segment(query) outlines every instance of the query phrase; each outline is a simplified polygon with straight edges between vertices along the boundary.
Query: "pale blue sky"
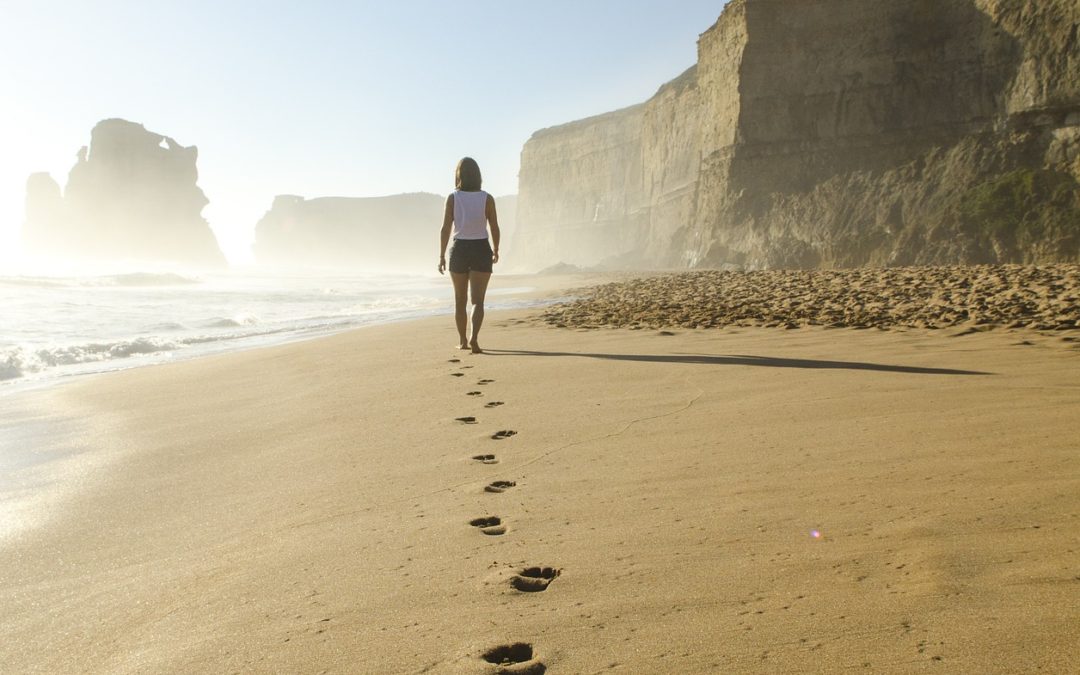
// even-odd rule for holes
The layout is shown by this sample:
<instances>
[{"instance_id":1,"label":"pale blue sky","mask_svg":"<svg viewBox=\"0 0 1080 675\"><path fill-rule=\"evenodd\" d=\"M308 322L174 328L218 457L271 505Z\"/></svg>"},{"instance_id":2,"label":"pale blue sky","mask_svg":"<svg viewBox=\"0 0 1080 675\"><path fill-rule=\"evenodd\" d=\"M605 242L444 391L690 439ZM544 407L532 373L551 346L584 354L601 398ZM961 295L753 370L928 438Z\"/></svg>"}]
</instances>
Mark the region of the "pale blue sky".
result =
<instances>
[{"instance_id":1,"label":"pale blue sky","mask_svg":"<svg viewBox=\"0 0 1080 675\"><path fill-rule=\"evenodd\" d=\"M718 18L725 0L582 0L441 2L436 0L331 2L167 0L0 0L0 182L0 262L12 260L22 220L25 179L32 171L49 171L62 186L79 147L88 143L90 128L101 119L120 116L199 148L200 183L211 202L204 212L231 261L247 261L254 226L276 194L369 196L416 191L445 193L451 188L453 165L464 154L480 161L488 191L498 195L516 192L519 150L534 130L646 100L661 84L695 63L697 37Z\"/></svg>"}]
</instances>

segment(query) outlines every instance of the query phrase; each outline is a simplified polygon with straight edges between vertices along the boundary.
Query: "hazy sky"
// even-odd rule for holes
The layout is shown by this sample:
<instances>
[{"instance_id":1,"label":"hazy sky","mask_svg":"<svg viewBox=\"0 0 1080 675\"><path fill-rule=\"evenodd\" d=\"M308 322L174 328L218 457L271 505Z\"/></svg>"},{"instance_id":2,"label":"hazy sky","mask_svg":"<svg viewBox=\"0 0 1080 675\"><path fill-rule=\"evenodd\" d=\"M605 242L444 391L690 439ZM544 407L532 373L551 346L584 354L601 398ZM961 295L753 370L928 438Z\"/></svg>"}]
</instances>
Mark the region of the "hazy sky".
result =
<instances>
[{"instance_id":1,"label":"hazy sky","mask_svg":"<svg viewBox=\"0 0 1080 675\"><path fill-rule=\"evenodd\" d=\"M541 2L479 0L457 3L435 0L329 2L210 0L0 0L0 265L16 256L27 175L48 170L63 187L79 146L88 144L91 127L102 118L122 117L199 149L200 184L211 202L204 212L231 261L248 261L254 226L277 194L372 196L417 191L444 193L452 189L452 166L466 153L481 162L486 189L497 195L516 193L519 150L534 130L643 101L696 60L696 38L718 18L725 0L549 0Z\"/></svg>"}]
</instances>

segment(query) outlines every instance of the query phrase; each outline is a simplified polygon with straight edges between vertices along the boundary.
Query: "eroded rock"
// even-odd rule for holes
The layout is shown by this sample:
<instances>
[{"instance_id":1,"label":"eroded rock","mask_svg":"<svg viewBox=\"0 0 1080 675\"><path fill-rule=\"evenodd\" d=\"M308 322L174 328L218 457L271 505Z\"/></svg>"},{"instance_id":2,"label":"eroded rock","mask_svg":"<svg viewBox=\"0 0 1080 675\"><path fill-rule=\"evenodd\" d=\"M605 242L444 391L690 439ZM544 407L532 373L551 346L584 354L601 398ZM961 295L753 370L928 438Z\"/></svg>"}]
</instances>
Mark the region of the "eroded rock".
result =
<instances>
[{"instance_id":1,"label":"eroded rock","mask_svg":"<svg viewBox=\"0 0 1080 675\"><path fill-rule=\"evenodd\" d=\"M47 174L33 174L28 181L23 241L30 252L46 257L89 260L117 260L179 263L195 267L221 267L226 261L210 228L201 213L208 201L197 183L197 147L183 147L171 138L146 130L142 125L116 118L99 122L92 131L90 146L81 148L62 196L57 183Z\"/></svg>"}]
</instances>

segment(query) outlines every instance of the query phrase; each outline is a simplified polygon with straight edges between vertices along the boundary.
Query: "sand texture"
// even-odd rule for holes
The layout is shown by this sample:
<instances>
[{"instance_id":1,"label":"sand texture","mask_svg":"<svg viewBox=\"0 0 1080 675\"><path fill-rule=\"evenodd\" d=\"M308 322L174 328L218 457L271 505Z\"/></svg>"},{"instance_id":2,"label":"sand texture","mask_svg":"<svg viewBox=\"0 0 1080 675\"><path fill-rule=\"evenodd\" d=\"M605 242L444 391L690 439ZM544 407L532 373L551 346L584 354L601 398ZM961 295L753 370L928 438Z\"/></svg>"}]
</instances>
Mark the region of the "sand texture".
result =
<instances>
[{"instance_id":1,"label":"sand texture","mask_svg":"<svg viewBox=\"0 0 1080 675\"><path fill-rule=\"evenodd\" d=\"M524 314L491 313L485 335L488 355L460 354L450 318L376 327L315 341L106 375L57 391L54 405L85 425L87 469L46 521L5 543L0 551L0 672L217 673L767 673L790 672L1064 673L1080 671L1080 354L1069 341L1032 331L772 329L574 331L537 325Z\"/></svg>"},{"instance_id":2,"label":"sand texture","mask_svg":"<svg viewBox=\"0 0 1080 675\"><path fill-rule=\"evenodd\" d=\"M865 328L917 327L930 329L967 325L977 330L999 326L1026 327L1042 330L1070 330L1080 327L1080 264L1034 266L1008 265L961 267L868 268L806 271L788 270L745 272L723 271L699 271L614 282L596 287L574 302L556 306L543 313L543 320L555 326L654 328L673 326L705 328L733 325L795 328L808 325Z\"/></svg>"}]
</instances>

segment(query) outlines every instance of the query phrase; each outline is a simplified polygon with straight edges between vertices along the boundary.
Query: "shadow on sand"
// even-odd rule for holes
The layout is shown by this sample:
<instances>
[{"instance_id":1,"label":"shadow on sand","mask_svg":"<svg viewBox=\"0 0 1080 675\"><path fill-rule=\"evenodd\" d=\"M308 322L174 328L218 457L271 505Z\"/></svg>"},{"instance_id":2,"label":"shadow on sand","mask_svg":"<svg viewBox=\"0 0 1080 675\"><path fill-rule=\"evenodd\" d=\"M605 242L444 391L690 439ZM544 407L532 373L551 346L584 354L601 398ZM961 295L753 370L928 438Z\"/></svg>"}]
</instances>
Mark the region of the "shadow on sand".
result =
<instances>
[{"instance_id":1,"label":"shadow on sand","mask_svg":"<svg viewBox=\"0 0 1080 675\"><path fill-rule=\"evenodd\" d=\"M941 375L992 375L988 372L855 362L797 359L746 355L731 355L715 356L695 354L658 355L640 354L618 354L485 349L485 353L496 356L537 356L560 357L581 357L621 361L705 365L726 365L783 368L860 370L912 374Z\"/></svg>"}]
</instances>

